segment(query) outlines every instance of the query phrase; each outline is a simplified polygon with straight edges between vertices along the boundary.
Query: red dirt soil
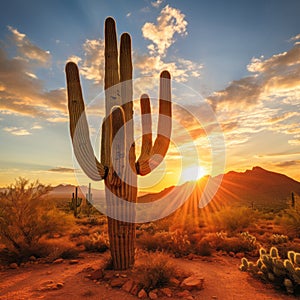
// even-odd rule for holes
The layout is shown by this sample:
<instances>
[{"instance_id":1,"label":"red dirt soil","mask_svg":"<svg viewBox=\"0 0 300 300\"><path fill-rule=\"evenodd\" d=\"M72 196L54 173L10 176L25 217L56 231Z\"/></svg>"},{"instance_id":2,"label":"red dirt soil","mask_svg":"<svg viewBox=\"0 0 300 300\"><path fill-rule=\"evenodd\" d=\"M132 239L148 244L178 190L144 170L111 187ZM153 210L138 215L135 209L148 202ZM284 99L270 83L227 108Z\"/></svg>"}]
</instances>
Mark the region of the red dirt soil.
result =
<instances>
[{"instance_id":1,"label":"red dirt soil","mask_svg":"<svg viewBox=\"0 0 300 300\"><path fill-rule=\"evenodd\" d=\"M62 264L34 264L16 269L5 270L0 272L0 299L10 300L29 299L61 300L94 299L129 300L138 298L127 293L120 289L112 289L106 282L96 283L86 277L89 273L86 269L91 267L95 269L99 268L103 263L108 254L86 254L79 260L79 264L70 265L67 259ZM241 260L235 258L224 256L210 258L189 260L185 259L176 259L170 258L176 266L186 272L191 272L204 277L204 290L192 292L194 299L205 299L236 300L234 299L280 300L295 299L295 297L286 295L281 291L276 291L272 286L264 284L253 278L248 274L237 270ZM63 283L62 288L55 290L42 290L48 283ZM176 298L160 297L159 299L178 299ZM137 260L143 259L142 257Z\"/></svg>"}]
</instances>

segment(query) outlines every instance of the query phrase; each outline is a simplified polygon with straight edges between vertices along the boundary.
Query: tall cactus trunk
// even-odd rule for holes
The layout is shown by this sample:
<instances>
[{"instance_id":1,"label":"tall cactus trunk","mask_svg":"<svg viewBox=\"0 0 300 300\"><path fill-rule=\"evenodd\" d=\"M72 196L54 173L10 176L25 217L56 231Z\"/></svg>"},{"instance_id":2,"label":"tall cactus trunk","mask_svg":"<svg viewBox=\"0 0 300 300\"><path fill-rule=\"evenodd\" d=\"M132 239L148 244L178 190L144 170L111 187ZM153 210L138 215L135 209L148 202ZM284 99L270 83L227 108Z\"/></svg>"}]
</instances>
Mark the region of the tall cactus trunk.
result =
<instances>
[{"instance_id":1,"label":"tall cactus trunk","mask_svg":"<svg viewBox=\"0 0 300 300\"><path fill-rule=\"evenodd\" d=\"M135 154L133 125L132 118L133 114L132 95L132 76L131 43L130 38L128 34L123 34L121 38L120 49L120 75L119 73L117 52L118 54L115 26L114 20L109 18L105 24L105 74L106 108L106 119L104 122L105 137L109 136L109 144L106 140L102 149L102 153L109 153L109 155L102 156L102 164L109 166L109 175L105 178L106 200L107 206L115 211L107 213L115 218L108 217L108 231L113 264L114 269L123 270L132 267L134 263L135 235L135 224L134 222L135 212L133 207L117 203L119 199L136 203L137 197L137 178L135 170ZM130 218L132 222L119 221Z\"/></svg>"},{"instance_id":2,"label":"tall cactus trunk","mask_svg":"<svg viewBox=\"0 0 300 300\"><path fill-rule=\"evenodd\" d=\"M79 164L85 173L92 179L98 181L104 179L108 220L108 230L113 266L115 270L124 270L133 266L135 250L135 219L136 215L135 206L137 199L137 175L147 175L160 164L166 153L169 146L171 130L171 96L170 75L168 71L163 71L160 76L159 107L158 133L154 144L152 146L152 134L148 132L151 127L151 113L149 96L144 94L141 98L142 130L143 134L141 152L138 160L136 160L134 136L133 111L133 101L131 43L131 39L128 33L121 34L120 57L118 63L118 53L115 21L111 18L107 18L105 22L105 102L106 114L102 126L101 153L101 163L95 156L89 138L89 132L80 83L78 67L75 63L69 62L66 67L68 94L68 105L70 117L70 130L75 155Z\"/></svg>"}]
</instances>

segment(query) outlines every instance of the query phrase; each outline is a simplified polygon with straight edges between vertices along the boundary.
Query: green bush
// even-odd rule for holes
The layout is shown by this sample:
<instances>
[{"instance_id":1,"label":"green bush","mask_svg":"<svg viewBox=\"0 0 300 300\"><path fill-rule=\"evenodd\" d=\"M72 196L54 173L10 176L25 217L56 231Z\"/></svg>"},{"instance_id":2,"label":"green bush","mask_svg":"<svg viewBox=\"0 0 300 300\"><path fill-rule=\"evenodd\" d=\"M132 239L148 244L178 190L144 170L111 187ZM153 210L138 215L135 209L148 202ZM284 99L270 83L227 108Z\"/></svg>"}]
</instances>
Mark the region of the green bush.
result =
<instances>
[{"instance_id":1,"label":"green bush","mask_svg":"<svg viewBox=\"0 0 300 300\"><path fill-rule=\"evenodd\" d=\"M35 252L40 248L39 243L40 239L46 234L63 233L71 224L71 220L63 213L57 210L51 202L44 197L50 191L50 187L40 184L38 181L30 183L27 179L18 178L15 183L7 187L4 192L0 193L0 240L8 250L14 253L21 260L37 254Z\"/></svg>"}]
</instances>

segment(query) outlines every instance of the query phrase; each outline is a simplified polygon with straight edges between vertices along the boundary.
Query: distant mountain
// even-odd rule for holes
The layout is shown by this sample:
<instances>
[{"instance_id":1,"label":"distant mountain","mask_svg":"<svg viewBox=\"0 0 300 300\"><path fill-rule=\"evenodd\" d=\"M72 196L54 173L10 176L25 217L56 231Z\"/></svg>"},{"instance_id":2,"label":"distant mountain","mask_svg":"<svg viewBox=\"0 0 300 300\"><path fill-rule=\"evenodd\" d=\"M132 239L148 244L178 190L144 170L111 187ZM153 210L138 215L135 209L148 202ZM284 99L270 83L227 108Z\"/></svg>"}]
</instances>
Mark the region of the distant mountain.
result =
<instances>
[{"instance_id":1,"label":"distant mountain","mask_svg":"<svg viewBox=\"0 0 300 300\"><path fill-rule=\"evenodd\" d=\"M149 194L139 198L139 202L152 202L163 198L167 201L173 201L174 197L180 198L184 203L182 207L185 211L194 211L198 205L204 190L207 195L212 193L211 187L217 186L218 182L221 182L218 190L208 205L208 209L215 209L222 206L233 205L253 207L261 210L274 211L278 211L281 209L287 208L291 200L291 193L294 192L297 199L300 203L300 183L285 175L266 170L260 167L255 167L251 170L240 172L231 171L225 174L212 178L207 176L195 183L186 183L181 186L168 188L158 193ZM210 189L205 189L207 184L210 179ZM221 176L223 177L221 181Z\"/></svg>"},{"instance_id":2,"label":"distant mountain","mask_svg":"<svg viewBox=\"0 0 300 300\"><path fill-rule=\"evenodd\" d=\"M51 197L56 199L60 199L64 198L67 199L71 199L72 197L72 193L76 192L75 191L76 186L68 184L66 185L61 184L52 188L53 189L49 192L48 197ZM88 187L86 186L80 186L78 190L78 196L81 197L85 197L88 191ZM101 198L105 197L104 192L103 190L100 190L92 188L92 191L91 191L95 198L96 197L101 197Z\"/></svg>"},{"instance_id":3,"label":"distant mountain","mask_svg":"<svg viewBox=\"0 0 300 300\"><path fill-rule=\"evenodd\" d=\"M269 211L278 211L285 208L290 204L291 198L291 194L293 191L296 197L296 201L300 203L300 182L282 174L266 170L260 167L254 167L244 172L239 172L231 171L223 175L211 178L208 175L197 182L188 182L180 186L171 186L157 193L150 193L142 195L138 198L138 203L153 202L162 199L177 207L182 206L186 211L193 210L199 206L199 202L204 191L209 192L206 187L210 179L210 188L216 186L221 181L220 187L208 205L208 209L215 209L219 207L230 205L241 205ZM75 185L58 185L52 189L48 196L58 199L70 199L75 189ZM106 193L102 190L92 189L93 196L99 198L104 198ZM83 185L79 190L79 197L85 197L88 187Z\"/></svg>"}]
</instances>

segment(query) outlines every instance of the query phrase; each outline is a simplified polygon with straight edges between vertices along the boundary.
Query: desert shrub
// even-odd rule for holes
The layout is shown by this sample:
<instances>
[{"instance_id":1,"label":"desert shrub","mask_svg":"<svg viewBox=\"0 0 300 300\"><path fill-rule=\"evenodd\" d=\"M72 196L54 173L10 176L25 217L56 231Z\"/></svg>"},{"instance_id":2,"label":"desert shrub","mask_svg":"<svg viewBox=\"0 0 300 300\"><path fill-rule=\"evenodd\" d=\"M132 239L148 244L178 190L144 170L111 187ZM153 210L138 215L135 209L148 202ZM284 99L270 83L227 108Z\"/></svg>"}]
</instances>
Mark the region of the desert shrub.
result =
<instances>
[{"instance_id":1,"label":"desert shrub","mask_svg":"<svg viewBox=\"0 0 300 300\"><path fill-rule=\"evenodd\" d=\"M192 246L189 239L187 233L179 230L175 230L174 232L158 232L153 235L146 232L141 235L138 240L140 245L145 249L149 251L165 250L166 251L172 253L177 257L181 257L189 254L192 250Z\"/></svg>"},{"instance_id":2,"label":"desert shrub","mask_svg":"<svg viewBox=\"0 0 300 300\"><path fill-rule=\"evenodd\" d=\"M290 208L285 210L279 222L283 226L285 230L287 235L291 237L295 236L296 237L300 237L300 209L298 208Z\"/></svg>"},{"instance_id":3,"label":"desert shrub","mask_svg":"<svg viewBox=\"0 0 300 300\"><path fill-rule=\"evenodd\" d=\"M39 247L39 242L44 234L63 233L71 224L71 220L63 213L57 210L50 201L44 197L51 187L40 184L38 181L30 183L27 179L18 178L15 183L10 185L0 195L0 238L2 243L6 246L8 250L13 252L22 259L34 255Z\"/></svg>"},{"instance_id":4,"label":"desert shrub","mask_svg":"<svg viewBox=\"0 0 300 300\"><path fill-rule=\"evenodd\" d=\"M176 277L178 273L174 265L170 260L169 256L164 253L156 252L154 253L149 253L146 258L145 262L138 266L136 268L135 272L137 272L139 276L142 287L147 291L158 288L168 285L169 282L172 277Z\"/></svg>"},{"instance_id":5,"label":"desert shrub","mask_svg":"<svg viewBox=\"0 0 300 300\"><path fill-rule=\"evenodd\" d=\"M81 238L79 242L77 242L77 246L83 245L84 246L86 251L95 252L99 252L101 253L106 251L109 247L109 242L107 236L103 233L95 232L89 236L85 236Z\"/></svg>"},{"instance_id":6,"label":"desert shrub","mask_svg":"<svg viewBox=\"0 0 300 300\"><path fill-rule=\"evenodd\" d=\"M205 256L210 256L212 255L213 249L209 242L209 241L204 238L196 244L194 248L194 253L198 255Z\"/></svg>"},{"instance_id":7,"label":"desert shrub","mask_svg":"<svg viewBox=\"0 0 300 300\"><path fill-rule=\"evenodd\" d=\"M270 238L270 242L272 245L276 245L281 244L288 242L288 236L279 234L272 234L272 236Z\"/></svg>"},{"instance_id":8,"label":"desert shrub","mask_svg":"<svg viewBox=\"0 0 300 300\"><path fill-rule=\"evenodd\" d=\"M263 248L260 249L260 256L258 260L254 263L249 261L245 258L242 259L240 267L240 271L247 271L266 282L270 282L277 287L283 288L290 294L299 294L300 290L300 254L293 251L289 251L287 255L287 259L283 260L279 255L278 249L275 247L271 247L269 253Z\"/></svg>"},{"instance_id":9,"label":"desert shrub","mask_svg":"<svg viewBox=\"0 0 300 300\"><path fill-rule=\"evenodd\" d=\"M167 232L157 232L156 234L152 235L146 232L143 232L138 238L138 242L141 247L149 251L163 250L167 250L168 249L170 244L170 240L169 233Z\"/></svg>"},{"instance_id":10,"label":"desert shrub","mask_svg":"<svg viewBox=\"0 0 300 300\"><path fill-rule=\"evenodd\" d=\"M246 207L227 207L216 213L215 217L215 221L216 227L220 230L224 230L230 232L232 232L241 231L245 229L256 220L257 216L257 213L251 209L250 209Z\"/></svg>"},{"instance_id":11,"label":"desert shrub","mask_svg":"<svg viewBox=\"0 0 300 300\"><path fill-rule=\"evenodd\" d=\"M39 257L44 258L48 262L52 262L58 258L69 259L77 258L79 254L79 251L72 242L66 239L60 239L56 240L42 240L39 244L39 252L37 252L36 257L39 258Z\"/></svg>"},{"instance_id":12,"label":"desert shrub","mask_svg":"<svg viewBox=\"0 0 300 300\"><path fill-rule=\"evenodd\" d=\"M257 249L258 244L257 246L256 238L248 233L249 232L243 232L237 235L233 236L229 236L225 233L223 232L219 232L221 233L216 233L214 240L211 236L211 242L210 244L218 251L220 250L228 252L226 253L232 252L236 253L243 252L251 252Z\"/></svg>"},{"instance_id":13,"label":"desert shrub","mask_svg":"<svg viewBox=\"0 0 300 300\"><path fill-rule=\"evenodd\" d=\"M138 230L139 230L149 233L150 235L154 235L155 233L156 231L157 233L158 228L156 224L152 222L148 222L150 223L145 223L138 226Z\"/></svg>"}]
</instances>

